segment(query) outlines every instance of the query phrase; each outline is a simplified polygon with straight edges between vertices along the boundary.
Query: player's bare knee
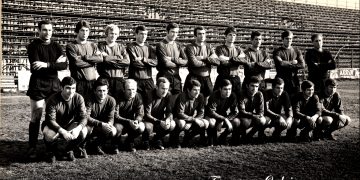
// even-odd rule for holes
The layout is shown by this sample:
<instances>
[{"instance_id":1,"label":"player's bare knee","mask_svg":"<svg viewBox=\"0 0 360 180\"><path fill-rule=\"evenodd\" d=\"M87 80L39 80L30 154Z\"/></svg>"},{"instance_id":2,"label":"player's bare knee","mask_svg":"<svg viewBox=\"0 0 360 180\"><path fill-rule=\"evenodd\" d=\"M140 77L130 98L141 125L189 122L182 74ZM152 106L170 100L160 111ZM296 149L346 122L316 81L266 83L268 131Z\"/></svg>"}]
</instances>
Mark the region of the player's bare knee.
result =
<instances>
[{"instance_id":1,"label":"player's bare knee","mask_svg":"<svg viewBox=\"0 0 360 180\"><path fill-rule=\"evenodd\" d=\"M338 125L339 127L338 126L339 129L344 127L348 125L351 121L350 117L345 115L341 115L341 117L339 117L338 121L339 121Z\"/></svg>"},{"instance_id":2,"label":"player's bare knee","mask_svg":"<svg viewBox=\"0 0 360 180\"><path fill-rule=\"evenodd\" d=\"M285 122L286 122L287 125L286 128L287 129L291 128L292 125L294 120L293 118L287 118Z\"/></svg>"},{"instance_id":3,"label":"player's bare knee","mask_svg":"<svg viewBox=\"0 0 360 180\"><path fill-rule=\"evenodd\" d=\"M317 125L318 125L322 124L323 120L323 118L321 116L317 118L315 122Z\"/></svg>"},{"instance_id":4,"label":"player's bare knee","mask_svg":"<svg viewBox=\"0 0 360 180\"><path fill-rule=\"evenodd\" d=\"M265 120L265 125L266 127L270 126L271 120L272 122L271 118L270 118L266 116L264 116Z\"/></svg>"},{"instance_id":5,"label":"player's bare knee","mask_svg":"<svg viewBox=\"0 0 360 180\"><path fill-rule=\"evenodd\" d=\"M260 119L259 117L259 125L261 126L265 126L267 121L265 117L263 115Z\"/></svg>"},{"instance_id":6,"label":"player's bare knee","mask_svg":"<svg viewBox=\"0 0 360 180\"><path fill-rule=\"evenodd\" d=\"M112 125L111 130L110 137L115 137L117 133L117 131L115 127L113 126Z\"/></svg>"},{"instance_id":7,"label":"player's bare knee","mask_svg":"<svg viewBox=\"0 0 360 180\"><path fill-rule=\"evenodd\" d=\"M46 126L45 126L43 130L44 141L45 140L47 142L53 142L56 138L56 134L58 134L54 131L50 129Z\"/></svg>"},{"instance_id":8,"label":"player's bare knee","mask_svg":"<svg viewBox=\"0 0 360 180\"><path fill-rule=\"evenodd\" d=\"M145 131L147 131L150 135L153 131L153 124L149 122L146 122L144 123L145 127Z\"/></svg>"},{"instance_id":9,"label":"player's bare knee","mask_svg":"<svg viewBox=\"0 0 360 180\"><path fill-rule=\"evenodd\" d=\"M207 129L208 129L209 125L210 124L208 120L204 119L203 118L204 128Z\"/></svg>"},{"instance_id":10,"label":"player's bare knee","mask_svg":"<svg viewBox=\"0 0 360 180\"><path fill-rule=\"evenodd\" d=\"M281 119L278 125L278 128L282 130L287 129L288 125L284 119Z\"/></svg>"},{"instance_id":11,"label":"player's bare knee","mask_svg":"<svg viewBox=\"0 0 360 180\"><path fill-rule=\"evenodd\" d=\"M170 127L169 131L173 131L174 130L176 126L176 122L173 120L172 119L170 123Z\"/></svg>"},{"instance_id":12,"label":"player's bare knee","mask_svg":"<svg viewBox=\"0 0 360 180\"><path fill-rule=\"evenodd\" d=\"M329 116L323 116L322 120L323 118L322 125L327 126L328 126L333 122L333 118Z\"/></svg>"},{"instance_id":13,"label":"player's bare knee","mask_svg":"<svg viewBox=\"0 0 360 180\"><path fill-rule=\"evenodd\" d=\"M142 122L140 122L139 125L139 127L137 131L140 133L143 133L145 130L145 124Z\"/></svg>"},{"instance_id":14,"label":"player's bare knee","mask_svg":"<svg viewBox=\"0 0 360 180\"><path fill-rule=\"evenodd\" d=\"M120 137L122 133L123 129L124 128L122 124L116 123L115 122L114 126L116 130L116 134L115 137Z\"/></svg>"},{"instance_id":15,"label":"player's bare knee","mask_svg":"<svg viewBox=\"0 0 360 180\"><path fill-rule=\"evenodd\" d=\"M233 127L233 126L231 122L228 126L229 127L226 127L228 131L231 131L232 131ZM230 129L231 129L231 130L230 130Z\"/></svg>"},{"instance_id":16,"label":"player's bare knee","mask_svg":"<svg viewBox=\"0 0 360 180\"><path fill-rule=\"evenodd\" d=\"M251 120L247 118L240 118L241 123L241 127L244 129L248 129L251 125Z\"/></svg>"},{"instance_id":17,"label":"player's bare knee","mask_svg":"<svg viewBox=\"0 0 360 180\"><path fill-rule=\"evenodd\" d=\"M209 127L207 128L215 128L216 123L216 119L212 118L210 118L208 119L209 123Z\"/></svg>"},{"instance_id":18,"label":"player's bare knee","mask_svg":"<svg viewBox=\"0 0 360 180\"><path fill-rule=\"evenodd\" d=\"M240 127L241 123L240 119L236 118L234 120L233 118L232 124L234 128L236 128Z\"/></svg>"},{"instance_id":19,"label":"player's bare knee","mask_svg":"<svg viewBox=\"0 0 360 180\"><path fill-rule=\"evenodd\" d=\"M350 124L351 122L351 118L348 116L346 116L346 120L344 126L346 126Z\"/></svg>"},{"instance_id":20,"label":"player's bare knee","mask_svg":"<svg viewBox=\"0 0 360 180\"><path fill-rule=\"evenodd\" d=\"M185 120L178 120L177 123L179 129L182 130L185 128L186 122Z\"/></svg>"},{"instance_id":21,"label":"player's bare knee","mask_svg":"<svg viewBox=\"0 0 360 180\"><path fill-rule=\"evenodd\" d=\"M81 129L79 136L81 137L79 138L85 139L85 137L86 137L88 133L88 130L85 126L83 129L82 127L82 131Z\"/></svg>"},{"instance_id":22,"label":"player's bare knee","mask_svg":"<svg viewBox=\"0 0 360 180\"><path fill-rule=\"evenodd\" d=\"M189 122L188 124L187 122L182 130L187 131L189 131L193 125L193 123Z\"/></svg>"}]
</instances>

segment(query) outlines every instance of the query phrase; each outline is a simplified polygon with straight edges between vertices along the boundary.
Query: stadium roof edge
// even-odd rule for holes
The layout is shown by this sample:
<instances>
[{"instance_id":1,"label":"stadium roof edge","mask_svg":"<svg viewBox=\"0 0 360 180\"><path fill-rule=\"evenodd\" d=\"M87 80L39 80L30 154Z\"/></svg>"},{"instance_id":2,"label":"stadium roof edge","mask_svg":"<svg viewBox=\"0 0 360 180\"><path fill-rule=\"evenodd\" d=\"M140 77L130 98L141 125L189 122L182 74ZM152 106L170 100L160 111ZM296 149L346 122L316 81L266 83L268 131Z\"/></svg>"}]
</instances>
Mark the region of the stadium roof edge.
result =
<instances>
[{"instance_id":1,"label":"stadium roof edge","mask_svg":"<svg viewBox=\"0 0 360 180\"><path fill-rule=\"evenodd\" d=\"M178 20L168 20L150 19L138 18L120 17L98 16L86 15L82 15L81 17L85 18L100 19L110 19L128 21L132 21L136 20L144 22L149 22L168 23L173 22L181 24L190 25L202 25L206 26L223 27L229 26L229 24L227 23L221 24L217 24L202 22L185 22ZM55 12L39 11L33 10L30 12L26 10L16 9L17 10L10 8L3 7L1 12L13 12L18 13L42 15L57 16L75 17L78 18L79 16L78 14L71 14L67 13ZM267 29L280 30L287 30L287 29L279 27L278 28L272 27L264 27L260 26L237 24L239 25L233 24L233 26L237 28L258 29L262 29L269 30ZM356 32L340 31L331 31L332 34L343 34L360 35L360 29L358 29L359 31L355 33ZM330 31L321 31L298 29L288 29L294 32L312 32L323 33L327 33Z\"/></svg>"}]
</instances>

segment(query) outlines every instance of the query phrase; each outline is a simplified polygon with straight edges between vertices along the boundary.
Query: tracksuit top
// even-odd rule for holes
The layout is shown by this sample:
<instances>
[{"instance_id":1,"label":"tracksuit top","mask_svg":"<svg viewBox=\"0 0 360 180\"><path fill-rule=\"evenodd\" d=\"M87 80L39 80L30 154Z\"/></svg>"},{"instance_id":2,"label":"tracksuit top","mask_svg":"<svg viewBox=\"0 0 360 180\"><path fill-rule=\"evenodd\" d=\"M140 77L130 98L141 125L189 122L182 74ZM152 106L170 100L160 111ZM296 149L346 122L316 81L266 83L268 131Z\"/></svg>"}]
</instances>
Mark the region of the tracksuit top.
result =
<instances>
[{"instance_id":1,"label":"tracksuit top","mask_svg":"<svg viewBox=\"0 0 360 180\"><path fill-rule=\"evenodd\" d=\"M274 94L272 89L271 89L264 91L265 107L265 115L271 118L272 119L279 118L283 112L285 115L287 117L293 117L293 113L291 103L291 101L287 92L285 91L279 96L277 96Z\"/></svg>"},{"instance_id":2,"label":"tracksuit top","mask_svg":"<svg viewBox=\"0 0 360 180\"><path fill-rule=\"evenodd\" d=\"M195 41L193 41L193 42L187 45L186 48L186 53L188 60L188 66L189 74L192 74L204 77L209 76L211 72L211 66L214 65L216 66L220 64L218 57L217 57L213 48L210 44L204 43L204 44L200 46L195 43ZM199 60L195 57L198 56L203 56L203 59Z\"/></svg>"},{"instance_id":3,"label":"tracksuit top","mask_svg":"<svg viewBox=\"0 0 360 180\"><path fill-rule=\"evenodd\" d=\"M112 126L114 123L114 116L116 104L116 102L114 98L108 95L106 97L101 103L97 100L94 94L90 98L86 99L86 103L85 101L86 107L88 122L88 124L94 126L101 126L102 122L111 124Z\"/></svg>"},{"instance_id":4,"label":"tracksuit top","mask_svg":"<svg viewBox=\"0 0 360 180\"><path fill-rule=\"evenodd\" d=\"M208 103L206 107L206 113L208 117L217 119L218 120L225 120L225 118L227 118L231 120L238 115L237 102L237 98L235 94L231 93L230 97L226 98L222 98L221 95L221 91L217 89L210 97Z\"/></svg>"},{"instance_id":5,"label":"tracksuit top","mask_svg":"<svg viewBox=\"0 0 360 180\"><path fill-rule=\"evenodd\" d=\"M69 61L69 68L71 73L71 77L78 81L83 81L88 80L86 81L96 80L96 63L99 63L103 61L103 58L98 50L98 48L96 44L92 42L87 42L83 44L78 43L75 39L75 41L69 43L66 47L66 54Z\"/></svg>"},{"instance_id":6,"label":"tracksuit top","mask_svg":"<svg viewBox=\"0 0 360 180\"><path fill-rule=\"evenodd\" d=\"M30 43L27 49L28 56L30 64L30 70L32 74L32 76L39 78L46 78L53 79L58 78L57 70L63 70L67 68L67 62L56 62L56 61L61 55L65 55L62 50L62 48L57 42L51 41L49 42L51 43L46 43L40 39L36 39ZM48 63L48 68L42 68L38 70L35 70L32 65L35 61L39 61Z\"/></svg>"},{"instance_id":7,"label":"tracksuit top","mask_svg":"<svg viewBox=\"0 0 360 180\"><path fill-rule=\"evenodd\" d=\"M146 45L141 46L135 42L131 42L127 47L127 51L129 55L130 59L129 74L129 78L136 79L148 79L152 78L152 67L156 67L158 63L156 58L154 49L150 46L145 44ZM141 60L137 60L135 59L141 56Z\"/></svg>"},{"instance_id":8,"label":"tracksuit top","mask_svg":"<svg viewBox=\"0 0 360 180\"><path fill-rule=\"evenodd\" d=\"M220 61L220 65L217 66L217 72L220 76L224 77L228 77L231 75L238 75L239 65L244 65L245 59L244 57L239 57L239 55L244 53L242 49L241 48L236 46L230 47L229 47L224 44L217 47L216 47L215 51L218 57L222 55L230 58L230 60L226 61Z\"/></svg>"},{"instance_id":9,"label":"tracksuit top","mask_svg":"<svg viewBox=\"0 0 360 180\"><path fill-rule=\"evenodd\" d=\"M61 128L67 129L66 128L73 122L77 122L84 127L87 123L87 119L85 103L83 98L80 94L76 93L74 95L70 100L66 101L62 98L61 91L57 93L53 94L49 99L46 105L46 109L45 122L48 127L56 132Z\"/></svg>"},{"instance_id":10,"label":"tracksuit top","mask_svg":"<svg viewBox=\"0 0 360 180\"><path fill-rule=\"evenodd\" d=\"M156 53L158 61L157 69L161 75L166 74L175 75L179 75L179 67L186 66L188 62L185 54L184 47L175 41L172 45L165 39L164 39L158 43L156 47ZM171 57L171 61L166 60L164 56Z\"/></svg>"},{"instance_id":11,"label":"tracksuit top","mask_svg":"<svg viewBox=\"0 0 360 180\"><path fill-rule=\"evenodd\" d=\"M160 120L160 121L169 116L172 115L172 110L170 101L171 99L171 94L172 93L168 92L165 97L159 97L156 92L157 92L157 89L153 89L153 90L148 92L146 97L144 99L146 120L150 120L148 121L153 122Z\"/></svg>"},{"instance_id":12,"label":"tracksuit top","mask_svg":"<svg viewBox=\"0 0 360 180\"><path fill-rule=\"evenodd\" d=\"M249 81L252 76L256 76L262 80L263 78L264 80L265 72L268 69L274 68L272 64L267 62L268 61L265 60L270 59L269 54L264 50L257 50L250 47L249 48L245 50L245 51L247 62L251 64L250 67L247 63L244 67L245 80L243 81L246 83Z\"/></svg>"},{"instance_id":13,"label":"tracksuit top","mask_svg":"<svg viewBox=\"0 0 360 180\"><path fill-rule=\"evenodd\" d=\"M116 44L112 47L108 46L106 42L99 42L98 45L100 52L104 52L108 54L108 56L103 57L103 62L99 63L97 66L97 70L100 76L101 77L110 78L114 77L114 78L118 77L123 78L125 74L125 72L128 68L130 63L130 59L125 46L121 44L115 43Z\"/></svg>"}]
</instances>

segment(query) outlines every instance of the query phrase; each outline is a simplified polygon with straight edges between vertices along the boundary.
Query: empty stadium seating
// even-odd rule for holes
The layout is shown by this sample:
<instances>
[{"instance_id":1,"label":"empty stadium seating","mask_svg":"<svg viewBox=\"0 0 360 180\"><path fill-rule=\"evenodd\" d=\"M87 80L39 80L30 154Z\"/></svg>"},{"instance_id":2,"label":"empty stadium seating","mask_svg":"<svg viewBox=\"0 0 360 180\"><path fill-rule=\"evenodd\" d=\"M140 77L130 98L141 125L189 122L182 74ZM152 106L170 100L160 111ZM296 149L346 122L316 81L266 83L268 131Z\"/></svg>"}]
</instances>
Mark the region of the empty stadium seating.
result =
<instances>
[{"instance_id":1,"label":"empty stadium seating","mask_svg":"<svg viewBox=\"0 0 360 180\"><path fill-rule=\"evenodd\" d=\"M148 42L153 45L164 37L166 33L165 27L168 22L176 22L181 24L181 31L178 40L187 44L193 37L193 28L197 25L204 25L208 31L208 42L218 45L223 42L223 33L226 26L232 25L238 28L238 39L237 43L244 47L248 46L251 31L258 30L264 33L264 47L270 52L281 45L280 34L283 29L291 29L295 34L294 45L304 50L311 47L310 36L317 31L324 34L325 48L330 50L334 56L338 53L337 60L339 67L359 67L360 54L358 50L360 46L359 15L359 10L354 10L305 4L296 4L287 2L268 0L256 0L252 1L242 0L224 0L220 1L214 0L159 0L155 1L147 0L90 0L86 1L80 0L35 0L31 1L25 0L2 0L2 20L3 60L2 75L16 76L17 71L22 68L28 69L29 65L26 56L26 46L36 37L37 23L43 19L52 19L55 23L55 30L53 38L64 46L75 37L74 32L76 22L81 18L90 22L92 26L90 40L96 41L103 40L103 30L106 25L112 23L117 24L121 29L119 41L127 43L133 40L133 30L136 25L146 25L150 30Z\"/></svg>"}]
</instances>

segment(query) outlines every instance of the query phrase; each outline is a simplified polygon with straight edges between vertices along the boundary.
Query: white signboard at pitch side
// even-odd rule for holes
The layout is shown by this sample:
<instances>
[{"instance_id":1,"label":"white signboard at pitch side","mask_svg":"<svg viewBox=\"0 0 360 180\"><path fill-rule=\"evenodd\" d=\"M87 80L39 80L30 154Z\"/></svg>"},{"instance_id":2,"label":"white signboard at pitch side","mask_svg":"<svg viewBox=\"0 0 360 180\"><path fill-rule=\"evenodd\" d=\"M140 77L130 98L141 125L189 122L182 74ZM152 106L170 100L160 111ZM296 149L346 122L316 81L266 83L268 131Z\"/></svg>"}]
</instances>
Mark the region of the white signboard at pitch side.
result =
<instances>
[{"instance_id":1,"label":"white signboard at pitch side","mask_svg":"<svg viewBox=\"0 0 360 180\"><path fill-rule=\"evenodd\" d=\"M61 70L63 71L58 71L58 77L60 80L60 81L65 77L70 76L70 71L68 70Z\"/></svg>"},{"instance_id":2,"label":"white signboard at pitch side","mask_svg":"<svg viewBox=\"0 0 360 180\"><path fill-rule=\"evenodd\" d=\"M28 90L29 82L31 74L31 72L30 71L22 70L20 71L18 71L18 91L26 91Z\"/></svg>"},{"instance_id":3,"label":"white signboard at pitch side","mask_svg":"<svg viewBox=\"0 0 360 180\"><path fill-rule=\"evenodd\" d=\"M330 78L339 79L337 78L344 79L359 79L360 77L360 69L358 68L338 68L340 69L331 70L330 73Z\"/></svg>"}]
</instances>

